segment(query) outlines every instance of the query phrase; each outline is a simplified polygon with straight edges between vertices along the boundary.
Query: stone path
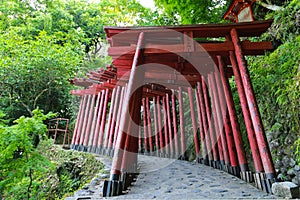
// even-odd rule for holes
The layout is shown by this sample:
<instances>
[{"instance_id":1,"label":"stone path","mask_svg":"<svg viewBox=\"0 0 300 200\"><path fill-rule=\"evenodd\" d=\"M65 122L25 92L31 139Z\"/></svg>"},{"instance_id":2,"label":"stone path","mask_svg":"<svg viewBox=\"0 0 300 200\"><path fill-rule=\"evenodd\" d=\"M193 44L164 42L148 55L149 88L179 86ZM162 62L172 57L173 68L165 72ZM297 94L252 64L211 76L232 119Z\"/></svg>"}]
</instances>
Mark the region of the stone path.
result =
<instances>
[{"instance_id":1,"label":"stone path","mask_svg":"<svg viewBox=\"0 0 300 200\"><path fill-rule=\"evenodd\" d=\"M116 199L196 199L238 199L242 198L247 199L268 199L277 198L261 191L249 184L225 172L206 166L185 161L145 156L140 156L139 159L140 170L141 172L137 178L137 180L129 190L127 194L111 198ZM67 200L76 199L103 199L102 194L103 178L108 178L108 175L103 174L97 179L93 180L91 184L84 190L78 191L74 198L67 198ZM111 161L109 158L101 158L100 160L109 166ZM105 169L109 174L109 168ZM156 170L159 166L160 170Z\"/></svg>"}]
</instances>

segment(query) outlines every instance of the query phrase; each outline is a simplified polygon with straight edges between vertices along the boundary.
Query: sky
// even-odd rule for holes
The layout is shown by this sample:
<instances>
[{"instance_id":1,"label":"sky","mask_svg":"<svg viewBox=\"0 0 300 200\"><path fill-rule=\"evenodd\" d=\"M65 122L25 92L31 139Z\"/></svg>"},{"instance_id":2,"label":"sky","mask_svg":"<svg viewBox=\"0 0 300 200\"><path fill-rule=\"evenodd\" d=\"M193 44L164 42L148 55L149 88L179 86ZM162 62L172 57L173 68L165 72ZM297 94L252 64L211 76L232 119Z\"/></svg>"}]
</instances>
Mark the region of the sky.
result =
<instances>
[{"instance_id":1,"label":"sky","mask_svg":"<svg viewBox=\"0 0 300 200\"><path fill-rule=\"evenodd\" d=\"M152 0L136 0L139 1L141 4L142 5L145 7L152 8L156 7L154 5L154 1Z\"/></svg>"}]
</instances>

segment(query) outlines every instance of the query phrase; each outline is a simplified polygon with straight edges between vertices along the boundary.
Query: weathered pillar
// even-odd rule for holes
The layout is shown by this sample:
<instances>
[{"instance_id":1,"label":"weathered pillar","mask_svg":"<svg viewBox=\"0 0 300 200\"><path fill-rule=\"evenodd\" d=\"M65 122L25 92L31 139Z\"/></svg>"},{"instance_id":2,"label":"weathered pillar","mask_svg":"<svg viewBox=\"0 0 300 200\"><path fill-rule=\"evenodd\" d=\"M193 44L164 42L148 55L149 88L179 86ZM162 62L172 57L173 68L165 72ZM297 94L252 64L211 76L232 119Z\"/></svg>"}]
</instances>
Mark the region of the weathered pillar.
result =
<instances>
[{"instance_id":1,"label":"weathered pillar","mask_svg":"<svg viewBox=\"0 0 300 200\"><path fill-rule=\"evenodd\" d=\"M243 173L244 172L248 171L248 168L246 156L244 148L244 143L243 143L238 120L231 91L230 87L229 82L225 74L224 75L222 69L221 71L222 82L224 89L226 102L228 107L231 124L234 137L235 146L236 146L239 163L240 169ZM237 169L233 169L234 175L240 177L240 174L239 169L235 168ZM220 57L217 58L220 59Z\"/></svg>"},{"instance_id":2,"label":"weathered pillar","mask_svg":"<svg viewBox=\"0 0 300 200\"><path fill-rule=\"evenodd\" d=\"M183 160L187 160L186 151L185 153L186 149L186 145L184 129L185 124L184 123L184 117L183 104L182 93L182 89L183 88L179 87L178 94L179 108L180 124L180 131L181 147L181 159Z\"/></svg>"},{"instance_id":3,"label":"weathered pillar","mask_svg":"<svg viewBox=\"0 0 300 200\"><path fill-rule=\"evenodd\" d=\"M85 138L86 131L87 125L88 120L90 111L91 97L92 99L91 95L87 95L87 103L85 108L85 112L84 116L83 123L80 134L80 138L78 150L81 151L85 150L84 149L83 143Z\"/></svg>"},{"instance_id":4,"label":"weathered pillar","mask_svg":"<svg viewBox=\"0 0 300 200\"><path fill-rule=\"evenodd\" d=\"M110 107L108 117L107 127L105 135L105 141L104 146L105 154L107 155L109 154L108 149L109 142L111 137L110 134L110 129L112 128L111 123L112 125L112 118L114 107L114 105L116 101L115 102L116 90L118 89L114 88L112 91L112 93L110 103Z\"/></svg>"},{"instance_id":5,"label":"weathered pillar","mask_svg":"<svg viewBox=\"0 0 300 200\"><path fill-rule=\"evenodd\" d=\"M164 133L165 148L166 152L165 150L165 156L169 158L170 158L170 154L171 152L169 140L168 130L167 115L166 103L166 99L165 95L162 99L163 112L164 120L163 119L164 125L164 129L163 127Z\"/></svg>"},{"instance_id":6,"label":"weathered pillar","mask_svg":"<svg viewBox=\"0 0 300 200\"><path fill-rule=\"evenodd\" d=\"M104 134L106 121L107 115L108 100L110 91L108 90L110 89L106 89L105 92L105 97L103 105L101 120L101 124L99 132L99 139L96 140L97 144L97 146L96 153L100 153L104 155L104 148L103 150L104 142ZM98 130L97 128L96 130Z\"/></svg>"},{"instance_id":7,"label":"weathered pillar","mask_svg":"<svg viewBox=\"0 0 300 200\"><path fill-rule=\"evenodd\" d=\"M219 159L217 143L215 136L213 127L213 123L211 119L212 116L210 108L211 108L208 96L208 90L206 84L205 79L202 75L202 89L204 98L206 113L208 125L210 138L211 145L210 145L212 150L213 156L213 162L209 165L217 168L219 165Z\"/></svg>"},{"instance_id":8,"label":"weathered pillar","mask_svg":"<svg viewBox=\"0 0 300 200\"><path fill-rule=\"evenodd\" d=\"M198 138L196 122L195 115L193 98L194 94L193 96L193 91L191 87L188 88L188 92L190 107L190 111L192 123L194 138L194 142L196 154L196 160L199 164L200 162L200 151L199 138Z\"/></svg>"},{"instance_id":9,"label":"weathered pillar","mask_svg":"<svg viewBox=\"0 0 300 200\"><path fill-rule=\"evenodd\" d=\"M218 90L219 95L219 99L221 110L221 111L223 118L224 127L226 136L225 135L228 151L230 161L227 163L226 164L227 172L232 173L233 173L233 168L237 168L238 166L237 154L232 131L231 126L230 118L229 117L228 108L226 104L225 96L223 86L220 79L219 75L216 74L218 73L215 73L216 77L216 82Z\"/></svg>"},{"instance_id":10,"label":"weathered pillar","mask_svg":"<svg viewBox=\"0 0 300 200\"><path fill-rule=\"evenodd\" d=\"M98 92L97 97L95 110L92 124L90 138L89 136L88 148L87 152L91 152L95 153L96 149L96 145L93 145L97 143L93 142L98 139L99 133L96 128L100 124L101 120L101 118L102 112L101 112L103 104L104 98L104 91L100 91L102 92Z\"/></svg>"},{"instance_id":11,"label":"weathered pillar","mask_svg":"<svg viewBox=\"0 0 300 200\"><path fill-rule=\"evenodd\" d=\"M157 96L157 110L158 124L159 134L160 156L163 157L166 155L166 148L164 145L164 140L162 128L161 110L160 103L160 96ZM165 147L165 151L164 148Z\"/></svg>"},{"instance_id":12,"label":"weathered pillar","mask_svg":"<svg viewBox=\"0 0 300 200\"><path fill-rule=\"evenodd\" d=\"M149 104L149 98L147 97L145 98L146 100L145 104L146 103L147 116L146 114L147 121L148 127L147 125L148 130L148 134L147 136L149 139L150 155L153 155L154 148L153 145L152 133L151 124L151 116Z\"/></svg>"},{"instance_id":13,"label":"weathered pillar","mask_svg":"<svg viewBox=\"0 0 300 200\"><path fill-rule=\"evenodd\" d=\"M143 113L143 124L144 128L143 126L144 133L143 131L144 135L143 133L144 141L144 154L146 154L147 155L150 150L149 140L148 135L147 120L147 114L146 103L146 99L144 98L142 99Z\"/></svg>"},{"instance_id":14,"label":"weathered pillar","mask_svg":"<svg viewBox=\"0 0 300 200\"><path fill-rule=\"evenodd\" d=\"M266 176L269 190L271 183L275 182L276 175L271 155L264 130L259 111L255 96L251 82L250 75L247 67L247 63L244 56L237 31L233 28L230 33L231 34L231 38L235 48L235 53L243 85L249 109L256 138L258 146L262 161L263 166Z\"/></svg>"},{"instance_id":15,"label":"weathered pillar","mask_svg":"<svg viewBox=\"0 0 300 200\"><path fill-rule=\"evenodd\" d=\"M159 142L159 137L158 122L157 117L158 119L158 115L156 103L156 99L157 98L153 97L153 107L154 123L154 128L155 140L155 144L156 156L157 156L161 155L159 153L160 149Z\"/></svg>"},{"instance_id":16,"label":"weathered pillar","mask_svg":"<svg viewBox=\"0 0 300 200\"><path fill-rule=\"evenodd\" d=\"M169 137L170 153L170 158L173 158L175 154L174 150L173 139L172 127L171 123L172 123L171 117L170 102L169 94L167 92L166 96L165 101L166 99L166 104L167 118L167 122Z\"/></svg>"},{"instance_id":17,"label":"weathered pillar","mask_svg":"<svg viewBox=\"0 0 300 200\"><path fill-rule=\"evenodd\" d=\"M81 126L80 124L82 123L81 119L82 121L82 117L84 110L84 106L85 100L84 96L81 96L80 104L78 113L76 122L73 135L72 141L71 145L72 144L71 148L73 149L77 149L78 141L77 143L76 145L76 140L77 142L79 137L79 127Z\"/></svg>"},{"instance_id":18,"label":"weathered pillar","mask_svg":"<svg viewBox=\"0 0 300 200\"><path fill-rule=\"evenodd\" d=\"M136 110L140 112L141 102L139 102L139 105L133 103L131 99L130 100L131 96L135 90L139 83L138 79L139 80L143 79L144 72L138 71L138 65L141 53L142 45L144 37L144 33L142 31L139 35L135 53L133 61L129 80L127 88L126 95L124 99L122 112L121 114L120 127L114 154L109 181L105 181L103 189L103 196L113 196L118 195L122 193L122 181L120 181L121 175L121 168L124 149L128 127L130 122L130 116L128 116L129 112L133 106Z\"/></svg>"},{"instance_id":19,"label":"weathered pillar","mask_svg":"<svg viewBox=\"0 0 300 200\"><path fill-rule=\"evenodd\" d=\"M213 97L214 103L213 103L216 114L217 120L216 118L216 123L219 125L215 127L217 127L219 132L219 141L220 141L222 145L223 155L224 160L221 159L221 165L223 170L227 171L227 166L226 168L225 162L227 165L230 161L229 160L229 155L227 145L223 120L223 114L221 108L221 102L218 100L224 95L217 90L217 86L216 79L219 79L219 75L218 77L217 72L214 72L214 73L210 75L211 85L212 83Z\"/></svg>"},{"instance_id":20,"label":"weathered pillar","mask_svg":"<svg viewBox=\"0 0 300 200\"><path fill-rule=\"evenodd\" d=\"M205 112L206 112L204 99L203 94L202 87L200 82L198 82L197 85L198 99L199 99L201 115L201 123L203 127L203 133L204 131L203 140L207 150L207 154L208 160L204 160L203 163L206 165L210 165L208 164L213 162L213 159L211 143L209 134L209 130L207 116Z\"/></svg>"},{"instance_id":21,"label":"weathered pillar","mask_svg":"<svg viewBox=\"0 0 300 200\"><path fill-rule=\"evenodd\" d=\"M173 92L175 92L173 89L172 98L172 107L173 123L174 138L175 142L175 159L178 159L179 155L179 151L178 138L178 134L177 119L176 104L175 93Z\"/></svg>"}]
</instances>

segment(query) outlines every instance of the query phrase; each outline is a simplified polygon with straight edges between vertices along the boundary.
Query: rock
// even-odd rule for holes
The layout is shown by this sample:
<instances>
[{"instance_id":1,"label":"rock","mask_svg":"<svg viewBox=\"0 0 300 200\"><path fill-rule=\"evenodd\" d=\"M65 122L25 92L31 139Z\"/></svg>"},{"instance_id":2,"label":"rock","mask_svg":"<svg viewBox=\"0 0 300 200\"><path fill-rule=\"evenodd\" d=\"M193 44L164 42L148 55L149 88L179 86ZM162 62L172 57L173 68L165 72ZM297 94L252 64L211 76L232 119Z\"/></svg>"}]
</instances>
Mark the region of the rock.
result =
<instances>
[{"instance_id":1,"label":"rock","mask_svg":"<svg viewBox=\"0 0 300 200\"><path fill-rule=\"evenodd\" d=\"M280 172L283 174L285 174L287 171L287 167L284 166L280 168Z\"/></svg>"},{"instance_id":2,"label":"rock","mask_svg":"<svg viewBox=\"0 0 300 200\"><path fill-rule=\"evenodd\" d=\"M292 180L293 183L299 186L300 184L300 177L299 176L295 176Z\"/></svg>"},{"instance_id":3,"label":"rock","mask_svg":"<svg viewBox=\"0 0 300 200\"><path fill-rule=\"evenodd\" d=\"M277 182L273 184L272 185L272 193L277 196L284 198L298 198L299 196L299 186L291 182Z\"/></svg>"},{"instance_id":4,"label":"rock","mask_svg":"<svg viewBox=\"0 0 300 200\"><path fill-rule=\"evenodd\" d=\"M295 160L291 158L290 161L289 165L290 167L294 167L296 165L296 161Z\"/></svg>"},{"instance_id":5,"label":"rock","mask_svg":"<svg viewBox=\"0 0 300 200\"><path fill-rule=\"evenodd\" d=\"M102 174L101 173L100 178L103 179L109 178L110 175L108 174Z\"/></svg>"},{"instance_id":6,"label":"rock","mask_svg":"<svg viewBox=\"0 0 300 200\"><path fill-rule=\"evenodd\" d=\"M282 162L280 160L276 160L274 164L276 169L280 169L278 168L282 167Z\"/></svg>"},{"instance_id":7,"label":"rock","mask_svg":"<svg viewBox=\"0 0 300 200\"><path fill-rule=\"evenodd\" d=\"M288 166L290 161L290 158L288 156L284 156L282 160L283 167L284 166Z\"/></svg>"},{"instance_id":8,"label":"rock","mask_svg":"<svg viewBox=\"0 0 300 200\"><path fill-rule=\"evenodd\" d=\"M296 175L296 174L293 168L291 170L290 168L287 172L287 174L292 176L295 175Z\"/></svg>"},{"instance_id":9,"label":"rock","mask_svg":"<svg viewBox=\"0 0 300 200\"><path fill-rule=\"evenodd\" d=\"M300 171L300 166L299 165L295 165L294 168L295 171Z\"/></svg>"}]
</instances>

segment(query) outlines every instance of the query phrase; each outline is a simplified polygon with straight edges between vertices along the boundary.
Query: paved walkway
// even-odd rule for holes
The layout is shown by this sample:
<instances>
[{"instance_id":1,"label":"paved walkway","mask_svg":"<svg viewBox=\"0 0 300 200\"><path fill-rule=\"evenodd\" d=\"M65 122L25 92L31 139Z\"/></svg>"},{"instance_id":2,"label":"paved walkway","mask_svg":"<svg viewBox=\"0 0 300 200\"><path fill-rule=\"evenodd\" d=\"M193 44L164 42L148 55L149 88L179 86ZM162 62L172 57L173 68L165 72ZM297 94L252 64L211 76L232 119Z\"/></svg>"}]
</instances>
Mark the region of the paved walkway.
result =
<instances>
[{"instance_id":1,"label":"paved walkway","mask_svg":"<svg viewBox=\"0 0 300 200\"><path fill-rule=\"evenodd\" d=\"M146 156L140 156L139 159L140 170L141 172L133 186L129 188L129 192L125 195L114 197L111 198L116 199L197 199L237 199L241 198L248 199L259 199L263 198L268 199L276 198L261 191L249 184L227 173L204 165L183 161ZM103 178L108 178L108 175L103 174L97 179L93 180L91 184L83 190L75 195L76 198L67 198L68 200L75 199L97 199L103 199L102 194ZM101 158L100 160L108 165L110 165L111 160L107 158ZM108 167L105 172L109 172ZM159 171L156 167L160 167Z\"/></svg>"}]
</instances>

